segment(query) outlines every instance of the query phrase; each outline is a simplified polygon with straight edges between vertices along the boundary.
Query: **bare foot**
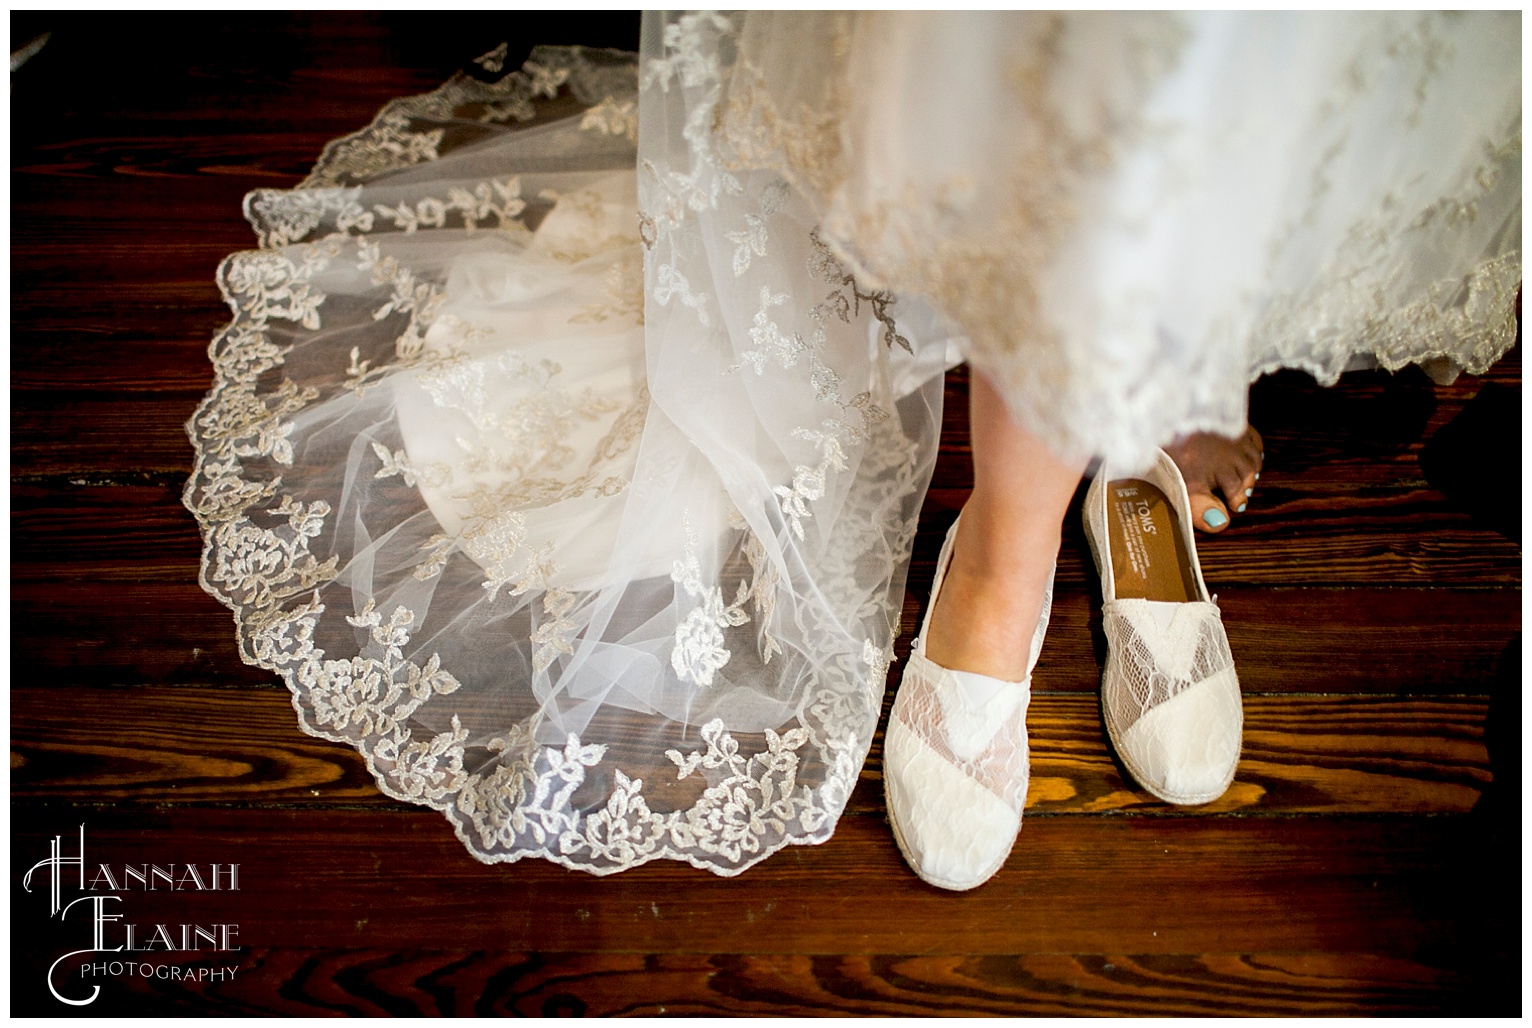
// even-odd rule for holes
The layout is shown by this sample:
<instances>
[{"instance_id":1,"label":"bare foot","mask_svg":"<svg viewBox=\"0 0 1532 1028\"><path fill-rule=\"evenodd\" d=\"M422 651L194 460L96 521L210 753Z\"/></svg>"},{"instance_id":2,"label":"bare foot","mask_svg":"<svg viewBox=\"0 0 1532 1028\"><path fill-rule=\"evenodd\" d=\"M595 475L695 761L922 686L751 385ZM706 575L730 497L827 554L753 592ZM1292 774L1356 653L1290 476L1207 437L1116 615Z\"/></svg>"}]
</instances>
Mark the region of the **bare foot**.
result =
<instances>
[{"instance_id":1,"label":"bare foot","mask_svg":"<svg viewBox=\"0 0 1532 1028\"><path fill-rule=\"evenodd\" d=\"M1194 526L1203 532L1218 533L1228 527L1231 516L1244 512L1254 493L1264 457L1262 438L1253 428L1247 427L1242 435L1233 439L1209 433L1197 433L1180 438L1165 448L1180 470L1186 482Z\"/></svg>"}]
</instances>

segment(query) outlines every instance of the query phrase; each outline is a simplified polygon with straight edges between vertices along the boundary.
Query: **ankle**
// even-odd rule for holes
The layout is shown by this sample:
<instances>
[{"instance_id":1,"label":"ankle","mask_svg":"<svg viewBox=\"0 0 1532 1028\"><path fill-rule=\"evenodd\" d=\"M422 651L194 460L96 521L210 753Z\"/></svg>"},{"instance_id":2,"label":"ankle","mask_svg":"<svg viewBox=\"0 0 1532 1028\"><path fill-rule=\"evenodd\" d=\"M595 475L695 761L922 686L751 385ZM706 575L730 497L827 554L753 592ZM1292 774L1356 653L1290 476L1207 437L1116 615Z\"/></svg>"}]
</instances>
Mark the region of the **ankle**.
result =
<instances>
[{"instance_id":1,"label":"ankle","mask_svg":"<svg viewBox=\"0 0 1532 1028\"><path fill-rule=\"evenodd\" d=\"M988 591L1024 595L1040 589L1053 569L1062 539L1061 526L1030 524L1022 528L1014 528L1002 533L966 532L966 520L961 526L947 576L957 575L966 577Z\"/></svg>"},{"instance_id":2,"label":"ankle","mask_svg":"<svg viewBox=\"0 0 1532 1028\"><path fill-rule=\"evenodd\" d=\"M1028 676L1031 644L1041 612L1054 550L1039 570L1032 561L1017 569L985 568L975 571L970 563L959 564L956 555L942 584L923 642L925 655L941 667L978 674L1008 682L1020 682Z\"/></svg>"}]
</instances>

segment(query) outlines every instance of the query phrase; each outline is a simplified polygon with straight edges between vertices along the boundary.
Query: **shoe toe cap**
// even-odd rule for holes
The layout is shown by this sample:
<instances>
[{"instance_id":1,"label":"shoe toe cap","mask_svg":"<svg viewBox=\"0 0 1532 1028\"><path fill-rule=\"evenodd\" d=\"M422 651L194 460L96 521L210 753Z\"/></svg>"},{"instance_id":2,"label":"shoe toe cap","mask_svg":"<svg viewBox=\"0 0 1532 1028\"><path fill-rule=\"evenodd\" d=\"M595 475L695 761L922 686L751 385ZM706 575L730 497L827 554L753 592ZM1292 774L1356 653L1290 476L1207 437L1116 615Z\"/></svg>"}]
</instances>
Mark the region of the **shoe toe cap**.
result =
<instances>
[{"instance_id":1,"label":"shoe toe cap","mask_svg":"<svg viewBox=\"0 0 1532 1028\"><path fill-rule=\"evenodd\" d=\"M1119 736L1119 748L1126 764L1144 787L1163 800L1176 804L1198 804L1210 802L1226 792L1238 763L1242 731L1242 710L1237 680L1231 668L1186 689L1169 700L1149 710Z\"/></svg>"},{"instance_id":2,"label":"shoe toe cap","mask_svg":"<svg viewBox=\"0 0 1532 1028\"><path fill-rule=\"evenodd\" d=\"M1020 814L999 797L946 760L900 720L891 717L885 749L885 775L889 812L908 863L924 880L945 889L964 890L983 884L999 870L1012 848L1020 826Z\"/></svg>"}]
</instances>

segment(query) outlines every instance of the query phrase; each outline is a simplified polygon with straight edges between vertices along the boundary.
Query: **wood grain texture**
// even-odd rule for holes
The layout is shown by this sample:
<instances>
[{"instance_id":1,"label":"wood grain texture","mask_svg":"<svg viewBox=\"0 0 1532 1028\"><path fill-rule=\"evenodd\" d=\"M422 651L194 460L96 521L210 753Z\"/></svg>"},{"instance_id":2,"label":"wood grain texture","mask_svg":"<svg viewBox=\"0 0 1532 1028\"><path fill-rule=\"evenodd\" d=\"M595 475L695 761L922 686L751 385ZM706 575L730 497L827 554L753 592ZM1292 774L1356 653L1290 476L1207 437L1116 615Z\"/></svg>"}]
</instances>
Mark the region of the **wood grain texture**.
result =
<instances>
[{"instance_id":1,"label":"wood grain texture","mask_svg":"<svg viewBox=\"0 0 1532 1028\"><path fill-rule=\"evenodd\" d=\"M1519 547L1502 536L1475 524L1469 515L1452 509L1445 497L1417 481L1398 488L1316 495L1283 490L1274 474L1263 475L1261 500L1240 516L1233 529L1217 536L1197 535L1198 556L1210 591L1219 592L1233 585L1286 586L1313 585L1349 586L1520 585ZM967 500L968 489L931 489L922 515L921 538L917 543L911 577L929 582L945 531ZM1088 483L1083 482L1065 520L1056 581L1066 584L1094 581L1094 571L1078 513Z\"/></svg>"},{"instance_id":2,"label":"wood grain texture","mask_svg":"<svg viewBox=\"0 0 1532 1028\"><path fill-rule=\"evenodd\" d=\"M1478 524L1425 484L1416 464L1382 480L1358 484L1349 473L1338 482L1323 483L1314 471L1288 472L1273 467L1264 474L1250 509L1236 520L1237 533L1199 538L1199 552L1207 578L1215 589L1235 584L1432 585L1520 583L1519 548ZM12 396L13 473L38 481L39 488L85 478L116 480L125 474L147 471L167 476L190 474L191 450L183 429L204 392L205 339L200 336L178 364L199 369L179 390L128 391L123 381L113 393L82 389L27 391ZM1084 485L1067 519L1058 575L1063 583L1087 581L1090 565L1077 513ZM922 533L940 542L940 536L967 498L966 488L932 488ZM937 549L917 548L915 570L928 578ZM67 547L72 533L57 542Z\"/></svg>"},{"instance_id":3,"label":"wood grain texture","mask_svg":"<svg viewBox=\"0 0 1532 1028\"><path fill-rule=\"evenodd\" d=\"M426 810L385 811L191 808L123 810L17 803L12 811L14 896L22 896L16 872L47 855L49 839L85 822L90 860L118 864L239 862L240 892L132 892L134 916L148 923L238 923L243 946L452 948L466 939L491 950L711 953L760 952L811 954L950 953L956 940L972 955L1123 951L1137 953L1362 952L1403 958L1439 946L1495 947L1503 943L1474 937L1465 904L1486 907L1487 874L1468 875L1481 835L1471 817L1029 817L1007 865L985 888L957 895L928 886L906 871L882 816L847 816L824 845L791 847L733 880L664 860L601 879L530 858L511 867L474 862L439 815Z\"/></svg>"},{"instance_id":4,"label":"wood grain texture","mask_svg":"<svg viewBox=\"0 0 1532 1028\"><path fill-rule=\"evenodd\" d=\"M1495 673L1508 643L1520 630L1520 595L1512 590L1265 588L1239 587L1218 591L1243 687L1249 693L1428 694L1482 692L1482 681ZM93 542L101 559L67 566L47 563L47 547L25 551L32 561L12 565L13 631L25 644L12 658L22 680L64 685L112 685L136 683L277 686L277 676L238 661L231 614L195 585L198 543L190 534L175 542L182 558L175 563L139 563L130 558L152 545L158 528L146 517L141 531L121 531L113 543ZM1033 684L1037 692L1097 692L1105 649L1097 597L1079 586L1059 586L1049 634ZM898 656L904 658L926 600L914 584L905 602ZM13 552L20 560L26 545L19 532L13 534ZM117 512L125 522L138 516L126 505Z\"/></svg>"},{"instance_id":5,"label":"wood grain texture","mask_svg":"<svg viewBox=\"0 0 1532 1028\"><path fill-rule=\"evenodd\" d=\"M329 950L260 948L241 958L233 980L207 981L219 960L156 957L153 968L169 963L204 973L190 985L126 974L105 981L114 1010L126 1015L157 1013L210 1016L437 1016L596 1017L793 1016L1336 1016L1490 1013L1498 1008L1459 970L1367 954L1297 954L1275 953L1185 955L1059 954L1003 956L507 953L460 950Z\"/></svg>"},{"instance_id":6,"label":"wood grain texture","mask_svg":"<svg viewBox=\"0 0 1532 1028\"><path fill-rule=\"evenodd\" d=\"M1032 769L1028 805L1031 812L1086 814L1131 811L1198 817L1227 812L1276 815L1303 813L1462 813L1471 809L1491 777L1482 737L1486 705L1483 697L1431 700L1247 697L1243 758L1235 783L1220 801L1193 811L1163 805L1132 784L1115 764L1104 736L1095 697L1047 695L1034 698L1028 717ZM14 689L11 791L16 799L125 804L257 803L325 807L340 803L407 810L378 793L360 757L351 748L301 734L286 690L126 689ZM869 755L851 811L881 816L881 739Z\"/></svg>"},{"instance_id":7,"label":"wood grain texture","mask_svg":"<svg viewBox=\"0 0 1532 1028\"><path fill-rule=\"evenodd\" d=\"M17 561L40 563L68 575L73 565L133 566L184 560L185 547L196 540L195 524L180 502L180 490L190 472L191 453L183 428L202 396L157 397L122 392L114 396L50 395L43 406L69 406L76 414L68 419L51 418L13 404L12 431L18 436L28 433L38 442L13 449L13 474L17 477L12 519ZM1234 586L1453 586L1520 585L1519 547L1449 508L1444 496L1414 486L1352 498L1339 510L1333 498L1273 496L1269 510L1247 512L1236 533L1198 539L1199 557L1211 591L1220 592ZM928 590L941 540L967 497L967 490L932 490L928 496L911 565L911 586ZM1096 584L1095 571L1078 517L1084 483L1067 517L1056 580L1062 585ZM131 416L154 428L147 435L121 434L111 418L90 416L109 411L117 418ZM65 453L111 455L108 461L79 460L72 469L59 464ZM148 546L122 547L122 537L143 535Z\"/></svg>"}]
</instances>

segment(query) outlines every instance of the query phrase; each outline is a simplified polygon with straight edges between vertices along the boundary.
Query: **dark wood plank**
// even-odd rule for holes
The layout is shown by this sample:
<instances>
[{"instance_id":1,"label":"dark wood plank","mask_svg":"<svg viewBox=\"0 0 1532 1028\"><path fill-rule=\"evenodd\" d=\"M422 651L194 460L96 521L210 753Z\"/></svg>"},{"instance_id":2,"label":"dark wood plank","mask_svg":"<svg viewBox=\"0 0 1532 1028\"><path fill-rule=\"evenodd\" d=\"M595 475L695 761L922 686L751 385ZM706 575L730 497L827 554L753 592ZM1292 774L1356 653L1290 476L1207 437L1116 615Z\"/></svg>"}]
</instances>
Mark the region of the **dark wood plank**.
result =
<instances>
[{"instance_id":1,"label":"dark wood plank","mask_svg":"<svg viewBox=\"0 0 1532 1028\"><path fill-rule=\"evenodd\" d=\"M193 961L161 953L151 966L179 966L202 974L190 984L126 974L99 979L104 993L92 1007L102 1015L165 1014L212 1016L765 1016L1325 1016L1509 1013L1506 993L1486 995L1474 975L1413 960L1364 954L1050 955L991 956L511 953L458 950L312 950L259 948L240 955L234 978L211 979L225 964L204 954ZM31 975L14 981L13 1002L24 1012L42 986Z\"/></svg>"},{"instance_id":2,"label":"dark wood plank","mask_svg":"<svg viewBox=\"0 0 1532 1028\"><path fill-rule=\"evenodd\" d=\"M147 564L154 562L196 568L201 548L195 520L180 502L186 479L176 471L125 472L120 479L78 475L62 482L13 482L11 496L12 559L19 563L38 565L32 573L51 578L49 566L79 562L96 565L113 562ZM16 577L32 577L23 569Z\"/></svg>"},{"instance_id":3,"label":"dark wood plank","mask_svg":"<svg viewBox=\"0 0 1532 1028\"><path fill-rule=\"evenodd\" d=\"M179 119L178 134L162 135L170 118L146 124L139 133L128 134L129 125L116 121L117 135L90 136L47 142L24 155L12 173L26 177L26 204L16 212L25 217L40 194L74 180L102 180L124 189L132 187L115 179L129 176L146 180L146 186L165 194L173 182L175 187L210 176L228 178L247 189L252 181L274 188L289 188L303 179L328 140L361 127L369 121L378 104L363 101L353 105L351 118L339 111L329 119L335 130L326 131L307 119L301 128L272 124L270 117L248 116L221 123L192 116Z\"/></svg>"},{"instance_id":4,"label":"dark wood plank","mask_svg":"<svg viewBox=\"0 0 1532 1028\"><path fill-rule=\"evenodd\" d=\"M1510 590L1341 589L1265 589L1237 586L1217 593L1246 693L1296 693L1441 694L1482 692L1482 683L1495 673L1507 645L1520 631L1520 594ZM188 534L180 538L181 560L171 564L90 563L64 576L57 565L47 565L47 547L32 551L35 563L12 565L12 629L26 643L13 656L16 672L57 685L197 684L275 686L275 675L243 665L235 652L233 615L195 585L197 540ZM1033 684L1037 692L1096 692L1105 651L1097 597L1082 586L1061 586L1056 596L1049 635ZM903 658L923 610L924 595L906 596L898 655ZM140 545L131 535L121 540L124 548Z\"/></svg>"},{"instance_id":5,"label":"dark wood plank","mask_svg":"<svg viewBox=\"0 0 1532 1028\"><path fill-rule=\"evenodd\" d=\"M1199 552L1209 581L1278 584L1520 584L1520 552L1514 543L1480 526L1425 483L1417 466L1381 485L1329 484L1313 469L1298 474L1272 471L1264 475L1251 507L1224 536L1199 538ZM152 346L137 372L129 371L126 356L117 367L84 374L85 388L25 390L11 396L12 474L33 478L117 477L135 472L190 474L193 454L183 428L212 381L200 335L193 344ZM945 525L960 510L968 495L967 486L931 490L925 517ZM1060 580L1079 580L1083 539L1076 515L1066 518ZM151 371L147 359L177 357L175 372L163 377ZM58 341L60 364L87 344L77 337ZM934 524L921 528L939 543L942 529ZM210 324L221 324L224 315L208 315Z\"/></svg>"},{"instance_id":6,"label":"dark wood plank","mask_svg":"<svg viewBox=\"0 0 1532 1028\"><path fill-rule=\"evenodd\" d=\"M166 422L196 406L191 397L212 387L213 371L207 357L208 343L215 331L230 319L227 308L217 300L216 289L209 297L206 282L186 283L186 303L166 303L165 290L159 290L153 315L163 334L157 335L155 326L135 325L104 312L98 319L79 314L69 328L53 325L25 328L13 319L11 379L13 394L34 389L51 390L66 382L69 396L97 393L169 394L169 402L180 407L163 411ZM135 289L118 287L114 292L133 293ZM190 469L190 447L183 463Z\"/></svg>"},{"instance_id":7,"label":"dark wood plank","mask_svg":"<svg viewBox=\"0 0 1532 1028\"><path fill-rule=\"evenodd\" d=\"M1006 867L983 889L957 895L927 886L908 872L881 817L846 817L825 845L788 848L734 881L665 861L599 880L534 859L510 867L475 863L437 813L203 808L130 810L16 803L12 813L14 876L48 853L48 840L85 822L91 863L239 863L240 892L134 892L134 916L150 923L237 923L243 946L451 948L469 937L486 950L538 951L578 941L583 950L636 953L950 953L957 939L969 955L1048 953L1362 952L1406 958L1429 947L1491 948L1501 943L1469 937L1461 903L1482 901L1483 876L1462 875L1480 839L1464 816L1417 818L1298 817L1285 819L1031 816Z\"/></svg>"},{"instance_id":8,"label":"dark wood plank","mask_svg":"<svg viewBox=\"0 0 1532 1028\"><path fill-rule=\"evenodd\" d=\"M1094 697L1045 695L1034 698L1029 713L1032 776L1027 807L1034 812L1087 814L1131 810L1187 817L1230 812L1287 815L1298 813L1463 813L1473 808L1490 777L1483 736L1486 701L1481 697L1413 701L1357 697L1247 697L1245 746L1236 782L1220 801L1194 810L1163 805L1130 783L1112 759ZM229 802L326 806L356 804L401 809L378 793L361 759L349 747L311 738L300 731L286 690L115 689L24 688L12 692L11 790L16 799L147 804ZM864 768L850 810L878 817L883 813L880 736Z\"/></svg>"},{"instance_id":9,"label":"dark wood plank","mask_svg":"<svg viewBox=\"0 0 1532 1028\"><path fill-rule=\"evenodd\" d=\"M11 406L12 474L74 476L129 471L178 472L190 475L193 455L183 427L201 399L201 393L124 394L116 396L93 393L17 393Z\"/></svg>"},{"instance_id":10,"label":"dark wood plank","mask_svg":"<svg viewBox=\"0 0 1532 1028\"><path fill-rule=\"evenodd\" d=\"M1451 385L1435 385L1416 367L1397 372L1365 371L1346 373L1333 387L1323 387L1302 372L1284 371L1262 378L1251 387L1249 418L1265 439L1266 461L1257 497L1273 486L1343 496L1353 491L1415 485L1423 481L1417 459L1422 444L1458 413L1490 381L1519 387L1521 366L1519 345L1482 375L1462 375ZM967 441L967 368L961 366L948 374L944 395L942 459L938 462L932 486L939 489L966 489L972 484L972 463Z\"/></svg>"},{"instance_id":11,"label":"dark wood plank","mask_svg":"<svg viewBox=\"0 0 1532 1028\"><path fill-rule=\"evenodd\" d=\"M270 672L243 664L236 651L233 616L197 586L195 555L190 562L169 569L157 579L106 576L65 583L50 582L46 578L11 582L13 639L25 642L13 650L13 680L62 684L182 685L193 683L279 689L280 681Z\"/></svg>"},{"instance_id":12,"label":"dark wood plank","mask_svg":"<svg viewBox=\"0 0 1532 1028\"><path fill-rule=\"evenodd\" d=\"M289 188L301 181L302 173L247 176L242 169L201 171L180 178L115 172L98 183L18 170L23 188L15 203L12 251L22 281L40 288L63 289L68 283L49 278L47 272L68 269L99 271L114 281L143 284L154 282L156 271L166 283L186 280L186 274L212 257L215 266L229 248L253 248L257 239L243 216L242 199L251 189ZM136 141L104 139L90 144L113 152L136 145ZM87 310L99 308L109 297L82 295ZM20 293L28 312L38 312L30 290ZM146 242L163 263L140 260ZM232 140L241 150L250 147L248 136ZM175 151L168 140L157 150L185 153L185 146ZM211 159L240 156L209 153Z\"/></svg>"},{"instance_id":13,"label":"dark wood plank","mask_svg":"<svg viewBox=\"0 0 1532 1028\"><path fill-rule=\"evenodd\" d=\"M1421 484L1409 488L1381 490L1345 497L1272 491L1242 516L1235 528L1217 536L1197 535L1198 556L1210 590L1217 593L1232 585L1293 586L1467 585L1516 587L1520 583L1520 548L1497 532L1478 526L1468 514L1453 510L1445 497ZM912 583L929 582L945 531L967 500L968 489L931 490L927 497L912 565ZM1057 582L1085 582L1092 562L1077 512L1087 484L1083 483L1065 520Z\"/></svg>"},{"instance_id":14,"label":"dark wood plank","mask_svg":"<svg viewBox=\"0 0 1532 1028\"><path fill-rule=\"evenodd\" d=\"M68 397L53 395L44 406L12 405L13 473L19 477L12 518L16 557L24 563L46 554L45 567L63 577L156 577L143 566L157 561L183 561L195 524L180 505L178 482L190 472L192 453L183 428L200 397L126 395L112 399L85 394ZM1220 593L1236 585L1285 586L1333 586L1520 585L1520 547L1452 509L1440 494L1419 487L1354 498L1341 508L1329 497L1273 497L1267 507L1246 514L1237 532L1198 539L1198 552L1210 590ZM930 582L942 537L968 495L966 490L932 490L927 499L911 567L911 586L918 590ZM1094 582L1095 572L1075 507L1066 519L1056 581L1065 586ZM118 483L126 490L120 493L98 491ZM15 574L22 579L37 574L22 567ZM47 414L62 407L71 411L68 417ZM92 483L105 483L94 491L81 491Z\"/></svg>"},{"instance_id":15,"label":"dark wood plank","mask_svg":"<svg viewBox=\"0 0 1532 1028\"><path fill-rule=\"evenodd\" d=\"M1495 672L1509 643L1521 630L1520 593L1511 590L1225 587L1211 582L1219 602L1241 683L1246 694L1326 693L1424 694L1476 692ZM1062 585L1056 592L1047 641L1034 676L1034 691L1097 691L1106 654L1098 590ZM924 595L914 594L906 597L903 624L912 633L923 611Z\"/></svg>"}]
</instances>

